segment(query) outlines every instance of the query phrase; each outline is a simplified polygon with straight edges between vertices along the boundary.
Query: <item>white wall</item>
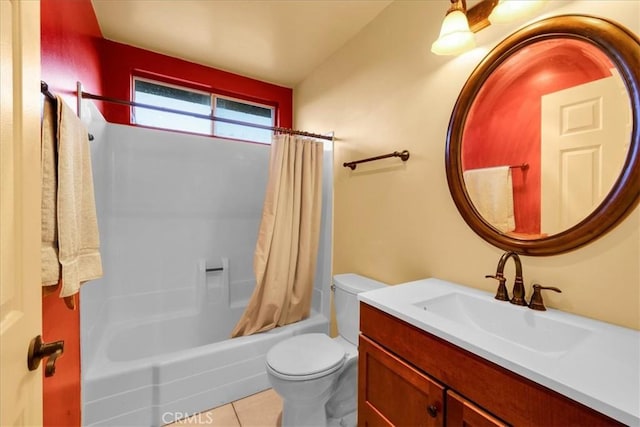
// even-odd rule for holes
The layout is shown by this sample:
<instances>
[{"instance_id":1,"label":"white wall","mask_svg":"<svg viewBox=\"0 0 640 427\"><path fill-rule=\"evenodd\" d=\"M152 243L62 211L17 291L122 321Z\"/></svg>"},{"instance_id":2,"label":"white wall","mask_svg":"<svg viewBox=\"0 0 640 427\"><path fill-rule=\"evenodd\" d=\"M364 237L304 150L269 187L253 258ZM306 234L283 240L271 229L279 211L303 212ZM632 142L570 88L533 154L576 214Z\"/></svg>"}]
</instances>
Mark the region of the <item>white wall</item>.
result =
<instances>
[{"instance_id":1,"label":"white wall","mask_svg":"<svg viewBox=\"0 0 640 427\"><path fill-rule=\"evenodd\" d=\"M210 310L230 312L228 331L222 331L220 336L228 336L243 310L255 286L253 259L268 176L270 146L138 127L111 124L94 119L89 126L95 138L91 143L96 202L100 232L104 277L82 287L81 331L83 346L83 363L88 364L107 325L138 319L147 319L180 311ZM332 148L325 143L322 230L313 302L313 308L329 317L330 258L331 254ZM205 273L203 269L224 266L225 271Z\"/></svg>"},{"instance_id":2,"label":"white wall","mask_svg":"<svg viewBox=\"0 0 640 427\"><path fill-rule=\"evenodd\" d=\"M81 334L83 345L83 363L87 366L107 325L185 311L198 311L204 303L233 314L235 318L228 321L232 326L241 313L242 309L230 311L230 307L243 307L250 296L255 284L252 262L267 181L269 145L245 143L143 128L104 123L101 130L91 125L95 138L91 145L104 277L82 287ZM224 257L226 271L205 273L203 268L223 266Z\"/></svg>"},{"instance_id":3,"label":"white wall","mask_svg":"<svg viewBox=\"0 0 640 427\"><path fill-rule=\"evenodd\" d=\"M209 273L206 280L218 282L228 272L231 288L248 287L250 295L254 282L252 263L267 179L269 145L244 143L135 127L108 124L108 144L101 160L108 162L107 173L109 182L104 196L106 201L98 215L106 220L107 258L109 276L109 298L122 298L122 309L130 297L141 294L163 293L166 297L161 301L147 300L165 305L168 310L192 308L192 301L183 300L177 290L192 289L201 279L197 263L202 260L209 268L222 266L222 258L229 258L229 271ZM246 292L230 296L247 299ZM134 309L139 312L144 308L137 305ZM173 296L167 296L166 291L174 292Z\"/></svg>"},{"instance_id":4,"label":"white wall","mask_svg":"<svg viewBox=\"0 0 640 427\"><path fill-rule=\"evenodd\" d=\"M296 128L335 130L334 217L333 273L356 272L389 283L398 283L420 278L434 276L490 291L495 291L495 282L483 277L494 272L502 251L481 239L466 224L458 212L449 193L445 171L445 142L450 115L460 90L473 69L487 52L506 36L528 22L505 25L493 25L477 34L478 49L457 57L441 57L430 53L431 43L436 39L448 2L444 1L395 1L353 39L318 68L294 90ZM640 329L640 209L636 209L622 224L590 245L565 254L547 257L523 257L526 288L534 282L561 287L564 293L544 296L549 306L622 325ZM610 18L628 27L637 35L640 30L640 1L550 1L538 18L567 13L590 14ZM341 166L343 162L404 149L411 151L411 159L405 163L392 159L360 166L353 172ZM511 284L514 267L509 264L507 273Z\"/></svg>"}]
</instances>

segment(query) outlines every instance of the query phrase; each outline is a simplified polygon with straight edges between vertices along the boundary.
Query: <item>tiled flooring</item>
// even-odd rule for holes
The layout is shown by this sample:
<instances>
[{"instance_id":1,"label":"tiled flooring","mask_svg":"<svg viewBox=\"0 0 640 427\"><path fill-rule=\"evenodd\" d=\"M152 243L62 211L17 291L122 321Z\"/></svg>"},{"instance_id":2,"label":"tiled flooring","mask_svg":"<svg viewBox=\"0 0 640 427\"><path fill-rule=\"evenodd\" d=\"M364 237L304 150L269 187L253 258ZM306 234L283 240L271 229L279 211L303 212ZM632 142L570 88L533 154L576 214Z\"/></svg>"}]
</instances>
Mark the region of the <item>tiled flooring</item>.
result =
<instances>
[{"instance_id":1,"label":"tiled flooring","mask_svg":"<svg viewBox=\"0 0 640 427\"><path fill-rule=\"evenodd\" d=\"M188 418L169 425L170 426L205 426L228 427L278 427L281 423L282 401L279 395L271 389L255 394L228 404Z\"/></svg>"}]
</instances>

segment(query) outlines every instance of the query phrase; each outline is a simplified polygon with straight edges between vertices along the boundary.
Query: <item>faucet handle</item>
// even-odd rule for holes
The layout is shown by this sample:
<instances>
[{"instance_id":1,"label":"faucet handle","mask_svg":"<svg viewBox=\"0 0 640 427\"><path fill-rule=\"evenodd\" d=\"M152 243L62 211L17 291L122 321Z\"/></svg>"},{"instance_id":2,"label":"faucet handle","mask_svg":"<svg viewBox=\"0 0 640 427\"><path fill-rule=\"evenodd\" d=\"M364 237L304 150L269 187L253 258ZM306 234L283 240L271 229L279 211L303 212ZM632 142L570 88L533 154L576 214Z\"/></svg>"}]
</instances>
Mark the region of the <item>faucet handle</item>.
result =
<instances>
[{"instance_id":1,"label":"faucet handle","mask_svg":"<svg viewBox=\"0 0 640 427\"><path fill-rule=\"evenodd\" d=\"M528 305L530 309L541 311L546 311L543 300L541 292L543 290L551 290L559 293L563 292L559 288L555 287L545 287L538 284L533 284L533 291L534 291L529 304Z\"/></svg>"},{"instance_id":2,"label":"faucet handle","mask_svg":"<svg viewBox=\"0 0 640 427\"><path fill-rule=\"evenodd\" d=\"M498 273L495 275L486 275L485 278L492 278L499 281L499 284L497 292L495 296L495 299L503 301L509 301L508 292L506 286L506 278L502 274Z\"/></svg>"}]
</instances>

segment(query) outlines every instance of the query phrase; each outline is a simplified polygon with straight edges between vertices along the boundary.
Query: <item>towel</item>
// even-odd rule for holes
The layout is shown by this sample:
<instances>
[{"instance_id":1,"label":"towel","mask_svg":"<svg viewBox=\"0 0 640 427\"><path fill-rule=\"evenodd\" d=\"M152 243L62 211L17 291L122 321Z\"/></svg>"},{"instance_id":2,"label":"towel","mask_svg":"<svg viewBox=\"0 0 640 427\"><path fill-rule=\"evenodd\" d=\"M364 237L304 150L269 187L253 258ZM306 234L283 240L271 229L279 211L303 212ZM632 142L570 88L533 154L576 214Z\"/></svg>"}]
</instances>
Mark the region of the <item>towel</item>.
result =
<instances>
[{"instance_id":1,"label":"towel","mask_svg":"<svg viewBox=\"0 0 640 427\"><path fill-rule=\"evenodd\" d=\"M513 187L512 183L511 170L509 166L495 167L467 170L463 173L466 190L474 206L483 219L497 229L503 232L509 232L515 230L515 223L513 201Z\"/></svg>"},{"instance_id":2,"label":"towel","mask_svg":"<svg viewBox=\"0 0 640 427\"><path fill-rule=\"evenodd\" d=\"M50 102L45 102L42 130L42 286L60 285L60 297L68 297L78 293L81 283L102 277L102 266L99 248L99 237L96 214L88 137L87 131L77 115L57 96L57 117Z\"/></svg>"},{"instance_id":3,"label":"towel","mask_svg":"<svg viewBox=\"0 0 640 427\"><path fill-rule=\"evenodd\" d=\"M43 286L52 287L58 284L60 277L60 265L58 260L57 223L56 217L57 211L57 196L56 125L55 108L52 103L45 100L42 125L41 154L41 180L42 184L41 205L41 258L42 282Z\"/></svg>"}]
</instances>

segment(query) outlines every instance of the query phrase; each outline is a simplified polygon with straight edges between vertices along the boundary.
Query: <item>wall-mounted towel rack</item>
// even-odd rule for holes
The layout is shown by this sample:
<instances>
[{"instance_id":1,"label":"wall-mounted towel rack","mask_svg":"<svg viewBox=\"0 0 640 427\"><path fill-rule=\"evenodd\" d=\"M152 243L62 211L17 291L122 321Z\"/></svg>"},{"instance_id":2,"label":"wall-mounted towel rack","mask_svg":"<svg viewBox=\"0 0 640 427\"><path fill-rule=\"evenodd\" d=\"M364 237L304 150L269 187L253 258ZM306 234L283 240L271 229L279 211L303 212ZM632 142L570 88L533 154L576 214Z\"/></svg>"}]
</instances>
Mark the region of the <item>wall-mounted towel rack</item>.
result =
<instances>
[{"instance_id":1,"label":"wall-mounted towel rack","mask_svg":"<svg viewBox=\"0 0 640 427\"><path fill-rule=\"evenodd\" d=\"M46 96L45 97L51 101L57 102L57 99L55 95L49 91L48 84L45 82L41 80L41 93ZM94 139L93 135L89 133L88 136L89 141L91 141Z\"/></svg>"},{"instance_id":2,"label":"wall-mounted towel rack","mask_svg":"<svg viewBox=\"0 0 640 427\"><path fill-rule=\"evenodd\" d=\"M513 165L509 166L509 168L514 169L519 168L523 171L525 171L529 169L529 167L528 163L523 163L519 165Z\"/></svg>"},{"instance_id":3,"label":"wall-mounted towel rack","mask_svg":"<svg viewBox=\"0 0 640 427\"><path fill-rule=\"evenodd\" d=\"M391 153L364 159L348 162L343 163L343 167L348 167L352 170L356 170L357 164L393 157L400 157L403 162L408 160L410 156L409 150L404 150L401 152L395 151Z\"/></svg>"},{"instance_id":4,"label":"wall-mounted towel rack","mask_svg":"<svg viewBox=\"0 0 640 427\"><path fill-rule=\"evenodd\" d=\"M47 82L41 81L41 93L45 95L49 100L55 101L56 99L55 95L54 95L49 91Z\"/></svg>"},{"instance_id":5,"label":"wall-mounted towel rack","mask_svg":"<svg viewBox=\"0 0 640 427\"><path fill-rule=\"evenodd\" d=\"M225 269L222 267L217 267L215 268L208 268L204 270L207 272L222 271Z\"/></svg>"}]
</instances>

